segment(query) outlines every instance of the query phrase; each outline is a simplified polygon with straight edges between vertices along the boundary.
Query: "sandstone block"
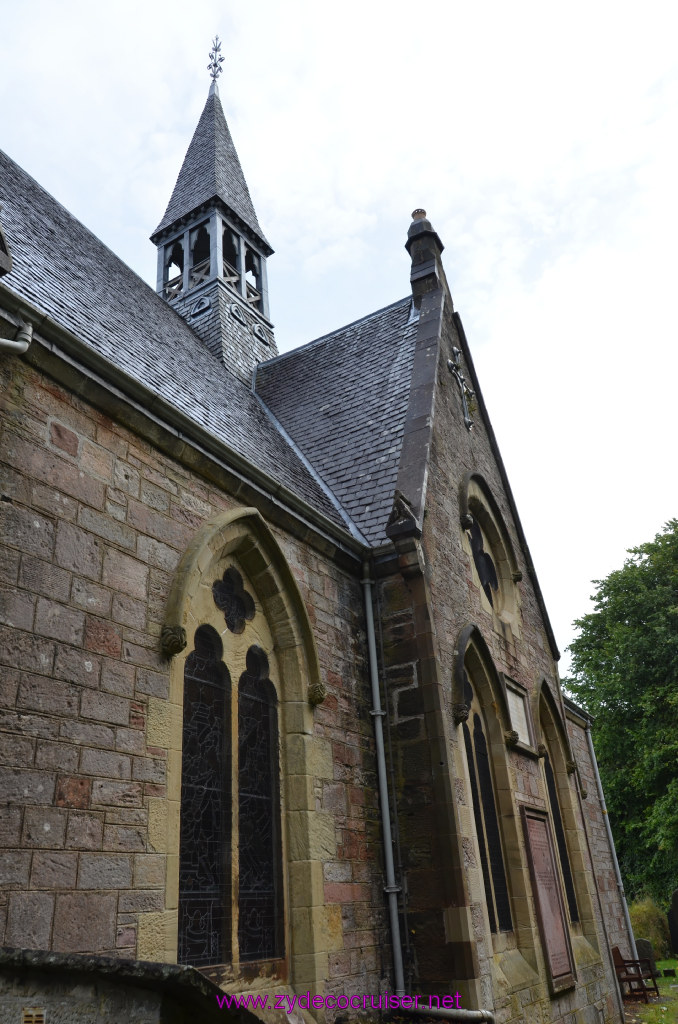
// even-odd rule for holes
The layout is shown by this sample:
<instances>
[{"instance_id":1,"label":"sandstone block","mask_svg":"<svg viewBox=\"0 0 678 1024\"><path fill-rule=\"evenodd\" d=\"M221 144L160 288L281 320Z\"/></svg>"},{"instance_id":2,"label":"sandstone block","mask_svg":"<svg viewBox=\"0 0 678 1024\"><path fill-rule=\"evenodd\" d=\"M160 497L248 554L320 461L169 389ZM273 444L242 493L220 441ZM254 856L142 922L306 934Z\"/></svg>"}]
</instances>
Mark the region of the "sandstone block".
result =
<instances>
[{"instance_id":1,"label":"sandstone block","mask_svg":"<svg viewBox=\"0 0 678 1024\"><path fill-rule=\"evenodd\" d=\"M77 686L40 675L22 674L17 700L17 707L48 713L73 717L78 713L79 690Z\"/></svg>"},{"instance_id":2,"label":"sandstone block","mask_svg":"<svg viewBox=\"0 0 678 1024\"><path fill-rule=\"evenodd\" d=\"M108 723L127 726L129 722L130 708L130 701L112 694L96 691L84 691L82 695L81 712L83 717ZM113 742L109 745L113 747Z\"/></svg>"},{"instance_id":3,"label":"sandstone block","mask_svg":"<svg viewBox=\"0 0 678 1024\"><path fill-rule=\"evenodd\" d=\"M148 564L170 572L175 570L181 557L179 550L145 535L139 535L137 543L137 555Z\"/></svg>"},{"instance_id":4,"label":"sandstone block","mask_svg":"<svg viewBox=\"0 0 678 1024\"><path fill-rule=\"evenodd\" d=\"M166 699L169 695L169 678L167 673L162 673L140 668L137 672L137 679L136 688L139 693L151 695L155 697Z\"/></svg>"},{"instance_id":5,"label":"sandstone block","mask_svg":"<svg viewBox=\"0 0 678 1024\"><path fill-rule=\"evenodd\" d=\"M82 952L95 953L113 949L115 945L116 925L116 895L110 895L79 893L57 895L54 919L53 948L60 952Z\"/></svg>"},{"instance_id":6,"label":"sandstone block","mask_svg":"<svg viewBox=\"0 0 678 1024\"><path fill-rule=\"evenodd\" d=\"M63 848L66 828L66 813L58 808L48 807L27 807L25 813L22 840L23 846L53 849Z\"/></svg>"},{"instance_id":7,"label":"sandstone block","mask_svg":"<svg viewBox=\"0 0 678 1024\"><path fill-rule=\"evenodd\" d=\"M58 807L88 808L91 792L91 780L73 776L60 776L57 781L55 802Z\"/></svg>"},{"instance_id":8,"label":"sandstone block","mask_svg":"<svg viewBox=\"0 0 678 1024\"><path fill-rule=\"evenodd\" d=\"M70 572L51 563L24 553L22 557L19 579L20 585L32 593L41 595L63 603L68 602L70 586Z\"/></svg>"},{"instance_id":9,"label":"sandstone block","mask_svg":"<svg viewBox=\"0 0 678 1024\"><path fill-rule=\"evenodd\" d=\"M51 773L26 769L0 768L0 793L2 793L3 803L25 805L50 805L53 801L55 786L55 776Z\"/></svg>"},{"instance_id":10,"label":"sandstone block","mask_svg":"<svg viewBox=\"0 0 678 1024\"><path fill-rule=\"evenodd\" d=\"M83 853L80 857L80 862L78 874L78 889L126 889L130 887L132 882L132 863L130 857L118 854L100 853Z\"/></svg>"},{"instance_id":11,"label":"sandstone block","mask_svg":"<svg viewBox=\"0 0 678 1024\"><path fill-rule=\"evenodd\" d=\"M91 799L92 805L129 807L141 805L142 795L142 784L137 782L119 782L107 780L94 780L92 787L92 795Z\"/></svg>"},{"instance_id":12,"label":"sandstone block","mask_svg":"<svg viewBox=\"0 0 678 1024\"><path fill-rule=\"evenodd\" d=\"M104 660L102 664L101 685L102 689L122 697L132 697L134 693L135 668L132 666L116 660Z\"/></svg>"},{"instance_id":13,"label":"sandstone block","mask_svg":"<svg viewBox=\"0 0 678 1024\"><path fill-rule=\"evenodd\" d=\"M101 566L103 545L99 539L86 532L78 527L62 521L57 528L55 554L57 563L67 569L92 579L99 579L101 574Z\"/></svg>"},{"instance_id":14,"label":"sandstone block","mask_svg":"<svg viewBox=\"0 0 678 1024\"><path fill-rule=\"evenodd\" d=\"M21 508L3 501L0 505L0 537L11 538L13 545L21 551L50 560L54 546L54 527L51 521L30 510Z\"/></svg>"},{"instance_id":15,"label":"sandstone block","mask_svg":"<svg viewBox=\"0 0 678 1024\"><path fill-rule=\"evenodd\" d=\"M162 855L141 853L134 856L134 883L135 887L151 888L164 886L165 880L165 866L166 858Z\"/></svg>"},{"instance_id":16,"label":"sandstone block","mask_svg":"<svg viewBox=\"0 0 678 1024\"><path fill-rule=\"evenodd\" d=\"M31 875L31 887L35 889L70 889L75 888L78 856L76 852L70 853L50 851L37 851L33 856Z\"/></svg>"},{"instance_id":17,"label":"sandstone block","mask_svg":"<svg viewBox=\"0 0 678 1024\"><path fill-rule=\"evenodd\" d=\"M120 628L107 620L88 615L86 619L83 645L87 651L112 657L119 657L122 649L122 636Z\"/></svg>"},{"instance_id":18,"label":"sandstone block","mask_svg":"<svg viewBox=\"0 0 678 1024\"><path fill-rule=\"evenodd\" d=\"M1 850L0 855L0 888L6 889L26 888L28 883L31 855L30 851L9 851Z\"/></svg>"},{"instance_id":19,"label":"sandstone block","mask_svg":"<svg viewBox=\"0 0 678 1024\"><path fill-rule=\"evenodd\" d=\"M167 766L165 761L158 758L137 757L133 758L132 776L136 780L164 785L166 781Z\"/></svg>"},{"instance_id":20,"label":"sandstone block","mask_svg":"<svg viewBox=\"0 0 678 1024\"><path fill-rule=\"evenodd\" d=\"M80 468L86 473L93 475L107 481L112 479L113 460L114 456L100 445L95 444L90 441L84 441L79 461Z\"/></svg>"},{"instance_id":21,"label":"sandstone block","mask_svg":"<svg viewBox=\"0 0 678 1024\"><path fill-rule=\"evenodd\" d=\"M14 588L0 589L0 622L9 627L30 631L32 628L35 603L35 598L30 594Z\"/></svg>"},{"instance_id":22,"label":"sandstone block","mask_svg":"<svg viewBox=\"0 0 678 1024\"><path fill-rule=\"evenodd\" d=\"M148 912L162 910L164 909L164 893L162 889L152 889L148 890L136 890L124 893L121 893L119 900L119 913L125 913Z\"/></svg>"},{"instance_id":23,"label":"sandstone block","mask_svg":"<svg viewBox=\"0 0 678 1024\"><path fill-rule=\"evenodd\" d=\"M135 496L139 495L140 475L137 469L136 469L119 458L115 462L113 473L113 479L115 486L128 494Z\"/></svg>"},{"instance_id":24,"label":"sandstone block","mask_svg":"<svg viewBox=\"0 0 678 1024\"><path fill-rule=\"evenodd\" d=\"M78 645L82 643L85 621L83 613L59 603L42 597L37 600L35 619L35 630L38 634L68 643Z\"/></svg>"},{"instance_id":25,"label":"sandstone block","mask_svg":"<svg viewBox=\"0 0 678 1024\"><path fill-rule=\"evenodd\" d=\"M98 688L101 666L100 658L78 648L57 646L54 668L55 676L68 682L90 687Z\"/></svg>"},{"instance_id":26,"label":"sandstone block","mask_svg":"<svg viewBox=\"0 0 678 1024\"><path fill-rule=\"evenodd\" d=\"M144 601L140 601L122 593L116 593L113 598L112 609L111 613L114 620L122 624L136 629L143 630L146 625L146 606Z\"/></svg>"},{"instance_id":27,"label":"sandstone block","mask_svg":"<svg viewBox=\"0 0 678 1024\"><path fill-rule=\"evenodd\" d=\"M104 837L103 846L106 851L135 852L144 852L146 847L146 828L128 827L120 825L106 825L104 829Z\"/></svg>"},{"instance_id":28,"label":"sandstone block","mask_svg":"<svg viewBox=\"0 0 678 1024\"><path fill-rule=\"evenodd\" d=\"M130 527L117 521L105 514L83 506L79 511L78 521L80 526L86 530L114 544L132 551L135 546L135 533Z\"/></svg>"},{"instance_id":29,"label":"sandstone block","mask_svg":"<svg viewBox=\"0 0 678 1024\"><path fill-rule=\"evenodd\" d=\"M84 748L81 753L80 764L81 773L89 775L120 779L129 779L131 774L130 757L120 753L88 748Z\"/></svg>"},{"instance_id":30,"label":"sandstone block","mask_svg":"<svg viewBox=\"0 0 678 1024\"><path fill-rule=\"evenodd\" d=\"M32 767L35 755L35 740L27 736L7 734L3 734L0 743L0 762L15 767Z\"/></svg>"},{"instance_id":31,"label":"sandstone block","mask_svg":"<svg viewBox=\"0 0 678 1024\"><path fill-rule=\"evenodd\" d=\"M62 722L60 726L60 733L62 737L76 743L104 748L115 749L115 732L112 727L76 720Z\"/></svg>"},{"instance_id":32,"label":"sandstone block","mask_svg":"<svg viewBox=\"0 0 678 1024\"><path fill-rule=\"evenodd\" d=\"M0 847L19 847L23 815L22 808L13 806L0 805Z\"/></svg>"},{"instance_id":33,"label":"sandstone block","mask_svg":"<svg viewBox=\"0 0 678 1024\"><path fill-rule=\"evenodd\" d=\"M68 849L85 850L101 849L103 836L103 816L91 813L80 813L73 810L69 815L65 844Z\"/></svg>"},{"instance_id":34,"label":"sandstone block","mask_svg":"<svg viewBox=\"0 0 678 1024\"><path fill-rule=\"evenodd\" d=\"M10 897L9 902L5 943L10 946L33 949L49 949L55 896L47 893L30 892L28 893L13 893Z\"/></svg>"},{"instance_id":35,"label":"sandstone block","mask_svg":"<svg viewBox=\"0 0 678 1024\"><path fill-rule=\"evenodd\" d=\"M110 615L112 597L111 592L93 581L75 577L72 584L71 599L73 604L79 608L94 614L104 617Z\"/></svg>"},{"instance_id":36,"label":"sandstone block","mask_svg":"<svg viewBox=\"0 0 678 1024\"><path fill-rule=\"evenodd\" d=\"M103 582L110 587L134 598L143 599L146 595L148 576L148 567L142 562L115 549L108 548L105 552L103 566Z\"/></svg>"},{"instance_id":37,"label":"sandstone block","mask_svg":"<svg viewBox=\"0 0 678 1024\"><path fill-rule=\"evenodd\" d=\"M19 568L21 556L19 551L15 551L0 545L0 582L14 585L18 582L19 576Z\"/></svg>"},{"instance_id":38,"label":"sandstone block","mask_svg":"<svg viewBox=\"0 0 678 1024\"><path fill-rule=\"evenodd\" d=\"M79 438L74 432L62 424L54 421L50 424L50 443L73 457L77 456L79 444Z\"/></svg>"}]
</instances>

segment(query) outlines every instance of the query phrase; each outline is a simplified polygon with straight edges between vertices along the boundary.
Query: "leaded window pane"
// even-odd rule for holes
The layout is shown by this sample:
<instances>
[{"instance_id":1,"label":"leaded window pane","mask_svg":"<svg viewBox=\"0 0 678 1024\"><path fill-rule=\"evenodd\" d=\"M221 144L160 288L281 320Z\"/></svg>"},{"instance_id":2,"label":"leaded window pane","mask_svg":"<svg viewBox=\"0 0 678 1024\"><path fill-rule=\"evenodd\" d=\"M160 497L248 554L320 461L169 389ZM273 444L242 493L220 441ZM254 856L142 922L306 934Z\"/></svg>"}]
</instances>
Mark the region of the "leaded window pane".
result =
<instances>
[{"instance_id":1,"label":"leaded window pane","mask_svg":"<svg viewBox=\"0 0 678 1024\"><path fill-rule=\"evenodd\" d=\"M579 919L573 880L556 786L555 779L548 753L546 753L544 759L544 766L552 818L557 843L562 874L567 898L571 921L576 923Z\"/></svg>"},{"instance_id":2,"label":"leaded window pane","mask_svg":"<svg viewBox=\"0 0 678 1024\"><path fill-rule=\"evenodd\" d=\"M488 752L480 716L476 713L474 717L474 743L485 826L499 928L504 931L513 930L504 864Z\"/></svg>"},{"instance_id":3,"label":"leaded window pane","mask_svg":"<svg viewBox=\"0 0 678 1024\"><path fill-rule=\"evenodd\" d=\"M488 866L488 861L482 817L471 737L467 724L463 722L463 729L471 789L475 824L478 840L481 864L490 928L494 934L497 930L496 919L494 909L494 902Z\"/></svg>"},{"instance_id":4,"label":"leaded window pane","mask_svg":"<svg viewBox=\"0 0 678 1024\"><path fill-rule=\"evenodd\" d=\"M184 677L182 781L179 880L179 962L199 966L225 963L231 958L231 896L230 889L231 863L230 676L221 658L223 651L219 635L212 627L203 625L195 633L195 647L186 660Z\"/></svg>"},{"instance_id":5,"label":"leaded window pane","mask_svg":"<svg viewBox=\"0 0 678 1024\"><path fill-rule=\"evenodd\" d=\"M238 704L239 796L239 913L238 936L241 961L282 957L282 907L278 726L276 691L268 676L268 660L263 650L253 645L247 653L247 671L240 677Z\"/></svg>"}]
</instances>

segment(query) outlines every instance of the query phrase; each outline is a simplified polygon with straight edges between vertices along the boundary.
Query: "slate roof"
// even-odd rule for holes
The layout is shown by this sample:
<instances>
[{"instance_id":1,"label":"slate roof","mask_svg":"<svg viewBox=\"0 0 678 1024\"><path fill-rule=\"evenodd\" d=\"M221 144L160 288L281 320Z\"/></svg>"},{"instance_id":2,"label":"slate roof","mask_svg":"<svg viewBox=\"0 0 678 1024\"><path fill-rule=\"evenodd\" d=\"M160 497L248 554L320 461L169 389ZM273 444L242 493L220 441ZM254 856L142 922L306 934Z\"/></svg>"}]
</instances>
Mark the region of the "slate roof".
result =
<instances>
[{"instance_id":1,"label":"slate roof","mask_svg":"<svg viewBox=\"0 0 678 1024\"><path fill-rule=\"evenodd\" d=\"M179 175L163 218L151 237L153 241L160 232L204 204L219 199L244 223L263 244L267 254L273 252L260 227L216 87L210 92L182 165Z\"/></svg>"},{"instance_id":2,"label":"slate roof","mask_svg":"<svg viewBox=\"0 0 678 1024\"><path fill-rule=\"evenodd\" d=\"M411 317L411 298L404 299L305 346L258 365L255 389L370 543L377 544L387 541L384 530L392 507L410 387L417 320Z\"/></svg>"},{"instance_id":3,"label":"slate roof","mask_svg":"<svg viewBox=\"0 0 678 1024\"><path fill-rule=\"evenodd\" d=\"M281 435L254 394L214 357L179 315L140 278L0 150L0 199L4 229L13 260L13 269L0 282L145 387L187 415L219 441L288 488L335 523L345 526L344 518L289 443Z\"/></svg>"}]
</instances>

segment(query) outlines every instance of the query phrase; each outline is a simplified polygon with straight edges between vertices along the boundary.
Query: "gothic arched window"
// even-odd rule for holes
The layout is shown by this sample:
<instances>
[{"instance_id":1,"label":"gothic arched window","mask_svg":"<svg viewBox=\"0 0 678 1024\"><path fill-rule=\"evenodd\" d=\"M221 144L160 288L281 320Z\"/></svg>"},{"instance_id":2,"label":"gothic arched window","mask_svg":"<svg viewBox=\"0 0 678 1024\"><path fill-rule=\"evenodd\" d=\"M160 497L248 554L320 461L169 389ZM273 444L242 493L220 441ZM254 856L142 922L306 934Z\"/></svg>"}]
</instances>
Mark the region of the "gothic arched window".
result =
<instances>
[{"instance_id":1,"label":"gothic arched window","mask_svg":"<svg viewBox=\"0 0 678 1024\"><path fill-rule=\"evenodd\" d=\"M490 928L492 932L513 930L511 911L493 781L488 746L481 708L471 685L466 678L464 687L466 700L470 708L469 716L472 732L467 722L462 723L476 829Z\"/></svg>"},{"instance_id":2,"label":"gothic arched window","mask_svg":"<svg viewBox=\"0 0 678 1024\"><path fill-rule=\"evenodd\" d=\"M277 691L269 676L269 657L259 645L247 643L246 625L255 617L255 604L236 568L231 565L212 586L213 608L222 613L223 639L233 638L225 653L222 638L214 627L205 623L196 630L193 650L186 659L184 673L182 781L179 874L179 962L199 967L239 962L278 959L284 957L282 858L278 709ZM244 667L236 690L225 661ZM244 633L243 642L235 642Z\"/></svg>"},{"instance_id":3,"label":"gothic arched window","mask_svg":"<svg viewBox=\"0 0 678 1024\"><path fill-rule=\"evenodd\" d=\"M224 963L231 957L231 888L230 873L231 829L231 748L230 741L231 676L222 660L223 646L217 631L209 625L202 625L196 630L193 650L186 660L184 675L182 780L179 880L179 962L199 966Z\"/></svg>"},{"instance_id":4,"label":"gothic arched window","mask_svg":"<svg viewBox=\"0 0 678 1024\"><path fill-rule=\"evenodd\" d=\"M280 876L281 850L279 799L277 699L274 686L268 678L268 660L262 648L251 646L247 653L246 672L240 677L238 706L239 794L239 916L238 935L241 961L256 959L271 959L282 955L282 881Z\"/></svg>"},{"instance_id":5,"label":"gothic arched window","mask_svg":"<svg viewBox=\"0 0 678 1024\"><path fill-rule=\"evenodd\" d=\"M544 771L553 827L555 834L561 871L571 922L579 922L579 916L573 879L565 835L556 782L547 747L543 760Z\"/></svg>"}]
</instances>

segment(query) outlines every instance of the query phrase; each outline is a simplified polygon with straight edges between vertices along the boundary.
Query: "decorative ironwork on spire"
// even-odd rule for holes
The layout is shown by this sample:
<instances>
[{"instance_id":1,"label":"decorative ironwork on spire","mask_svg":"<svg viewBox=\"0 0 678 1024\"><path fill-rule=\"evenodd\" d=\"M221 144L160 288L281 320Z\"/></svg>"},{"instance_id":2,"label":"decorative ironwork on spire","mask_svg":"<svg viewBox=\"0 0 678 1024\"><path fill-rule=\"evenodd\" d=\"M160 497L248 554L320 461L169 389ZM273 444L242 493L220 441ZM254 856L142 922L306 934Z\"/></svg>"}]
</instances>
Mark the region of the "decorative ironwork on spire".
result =
<instances>
[{"instance_id":1,"label":"decorative ironwork on spire","mask_svg":"<svg viewBox=\"0 0 678 1024\"><path fill-rule=\"evenodd\" d=\"M207 68L210 72L210 77L215 84L217 79L222 72L222 65L225 59L221 55L221 43L217 34L212 42L212 48L209 53L210 61Z\"/></svg>"}]
</instances>

